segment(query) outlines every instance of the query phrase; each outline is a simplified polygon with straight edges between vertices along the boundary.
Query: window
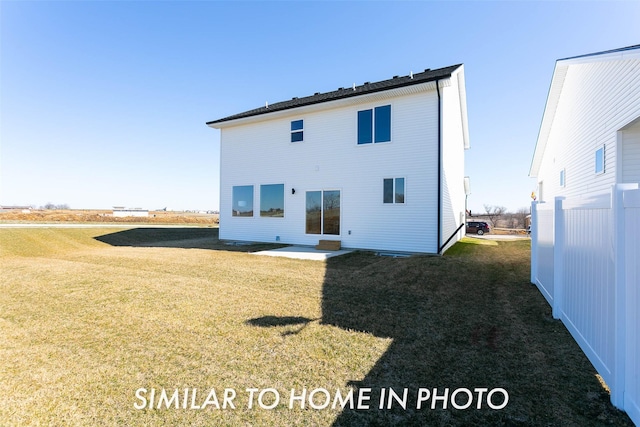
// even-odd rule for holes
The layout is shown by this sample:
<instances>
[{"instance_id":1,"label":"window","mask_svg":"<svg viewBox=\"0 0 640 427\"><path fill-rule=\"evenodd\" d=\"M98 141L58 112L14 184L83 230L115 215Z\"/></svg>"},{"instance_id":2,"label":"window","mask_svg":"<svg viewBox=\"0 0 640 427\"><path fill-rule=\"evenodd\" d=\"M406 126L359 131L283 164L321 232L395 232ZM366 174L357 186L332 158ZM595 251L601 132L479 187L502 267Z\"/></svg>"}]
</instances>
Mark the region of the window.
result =
<instances>
[{"instance_id":1,"label":"window","mask_svg":"<svg viewBox=\"0 0 640 427\"><path fill-rule=\"evenodd\" d=\"M383 203L388 204L403 204L405 200L405 178L387 178L383 180Z\"/></svg>"},{"instance_id":2,"label":"window","mask_svg":"<svg viewBox=\"0 0 640 427\"><path fill-rule=\"evenodd\" d=\"M331 190L329 191L310 191L306 192L306 233L311 234L340 235L340 190Z\"/></svg>"},{"instance_id":3,"label":"window","mask_svg":"<svg viewBox=\"0 0 640 427\"><path fill-rule=\"evenodd\" d=\"M253 185L249 185L247 186L234 186L232 190L232 216L239 217L253 217Z\"/></svg>"},{"instance_id":4,"label":"window","mask_svg":"<svg viewBox=\"0 0 640 427\"><path fill-rule=\"evenodd\" d=\"M368 144L373 142L378 143L391 141L391 105L386 105L371 109L358 111L358 144Z\"/></svg>"},{"instance_id":5,"label":"window","mask_svg":"<svg viewBox=\"0 0 640 427\"><path fill-rule=\"evenodd\" d=\"M602 146L595 152L595 173L597 174L601 174L605 172L605 148L606 147Z\"/></svg>"},{"instance_id":6,"label":"window","mask_svg":"<svg viewBox=\"0 0 640 427\"><path fill-rule=\"evenodd\" d=\"M562 169L560 172L560 187L565 187L565 169Z\"/></svg>"},{"instance_id":7,"label":"window","mask_svg":"<svg viewBox=\"0 0 640 427\"><path fill-rule=\"evenodd\" d=\"M303 120L296 120L291 122L291 142L299 142L303 141L303 126L304 128Z\"/></svg>"},{"instance_id":8,"label":"window","mask_svg":"<svg viewBox=\"0 0 640 427\"><path fill-rule=\"evenodd\" d=\"M284 184L273 184L269 185L260 185L260 217L276 217L280 218L284 217Z\"/></svg>"}]
</instances>

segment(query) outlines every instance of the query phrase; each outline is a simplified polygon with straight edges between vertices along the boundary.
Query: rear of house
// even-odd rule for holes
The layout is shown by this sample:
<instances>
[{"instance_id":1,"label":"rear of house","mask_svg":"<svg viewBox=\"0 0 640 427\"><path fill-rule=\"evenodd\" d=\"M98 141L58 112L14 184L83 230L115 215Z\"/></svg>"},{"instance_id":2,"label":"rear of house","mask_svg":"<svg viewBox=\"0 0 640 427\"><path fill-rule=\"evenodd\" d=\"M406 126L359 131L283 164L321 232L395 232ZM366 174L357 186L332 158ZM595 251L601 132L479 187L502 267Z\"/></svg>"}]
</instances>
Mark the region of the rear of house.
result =
<instances>
[{"instance_id":1,"label":"rear of house","mask_svg":"<svg viewBox=\"0 0 640 427\"><path fill-rule=\"evenodd\" d=\"M636 424L640 423L640 230L640 45L557 60L530 172L537 179L539 200L532 205L531 281L536 285L552 307L554 317L561 319L611 390L611 401L618 407L625 410Z\"/></svg>"},{"instance_id":2,"label":"rear of house","mask_svg":"<svg viewBox=\"0 0 640 427\"><path fill-rule=\"evenodd\" d=\"M457 65L379 82L339 89L335 91L273 104L208 123L212 127L221 129L220 238L227 240L274 242L315 246L320 239L340 240L343 247L391 251L441 253L463 235L465 204L464 175L464 150L469 148L463 66Z\"/></svg>"}]
</instances>

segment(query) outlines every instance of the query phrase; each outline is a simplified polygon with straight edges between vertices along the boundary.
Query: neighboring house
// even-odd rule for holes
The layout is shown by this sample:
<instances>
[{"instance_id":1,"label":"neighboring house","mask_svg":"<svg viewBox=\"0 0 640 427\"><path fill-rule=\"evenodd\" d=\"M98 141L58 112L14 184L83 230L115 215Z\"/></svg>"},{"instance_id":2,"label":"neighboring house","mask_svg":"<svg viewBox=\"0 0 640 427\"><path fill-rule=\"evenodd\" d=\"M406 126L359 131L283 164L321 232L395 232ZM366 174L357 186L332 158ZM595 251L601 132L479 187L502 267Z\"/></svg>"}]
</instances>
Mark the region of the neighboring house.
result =
<instances>
[{"instance_id":1,"label":"neighboring house","mask_svg":"<svg viewBox=\"0 0 640 427\"><path fill-rule=\"evenodd\" d=\"M610 388L612 403L625 410L636 423L640 424L640 249L640 69L640 45L558 60L555 67L530 172L537 179L539 201L532 204L532 225L531 280L540 290L552 307L554 317L561 319Z\"/></svg>"},{"instance_id":2,"label":"neighboring house","mask_svg":"<svg viewBox=\"0 0 640 427\"><path fill-rule=\"evenodd\" d=\"M553 201L555 196L561 195L570 197L606 191L615 183L640 183L640 61L640 45L621 49L558 60L556 64L529 176L537 178L538 186L538 199L544 202Z\"/></svg>"},{"instance_id":3,"label":"neighboring house","mask_svg":"<svg viewBox=\"0 0 640 427\"><path fill-rule=\"evenodd\" d=\"M315 246L320 240L340 240L343 247L390 251L441 253L463 236L465 215L464 150L469 148L464 72L462 64L379 81L277 103L209 122L208 126L221 130L220 238L226 240L274 242Z\"/></svg>"}]
</instances>

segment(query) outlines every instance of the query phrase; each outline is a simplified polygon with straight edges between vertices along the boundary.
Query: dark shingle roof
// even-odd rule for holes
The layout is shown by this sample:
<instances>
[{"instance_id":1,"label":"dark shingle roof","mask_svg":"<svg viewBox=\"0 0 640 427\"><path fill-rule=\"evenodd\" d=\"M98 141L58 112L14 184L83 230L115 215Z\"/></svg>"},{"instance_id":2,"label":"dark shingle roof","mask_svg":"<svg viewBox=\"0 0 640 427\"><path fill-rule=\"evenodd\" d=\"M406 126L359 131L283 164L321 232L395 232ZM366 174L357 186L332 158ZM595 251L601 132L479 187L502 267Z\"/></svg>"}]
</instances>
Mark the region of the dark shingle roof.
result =
<instances>
[{"instance_id":1,"label":"dark shingle roof","mask_svg":"<svg viewBox=\"0 0 640 427\"><path fill-rule=\"evenodd\" d=\"M407 76L400 77L396 76L391 79L372 83L367 82L360 86L341 88L335 91L324 93L317 93L313 95L272 104L223 118L211 121L205 124L211 125L243 118L311 105L326 102L383 91L437 80L450 77L453 71L462 65L460 64L433 70L427 70Z\"/></svg>"}]
</instances>

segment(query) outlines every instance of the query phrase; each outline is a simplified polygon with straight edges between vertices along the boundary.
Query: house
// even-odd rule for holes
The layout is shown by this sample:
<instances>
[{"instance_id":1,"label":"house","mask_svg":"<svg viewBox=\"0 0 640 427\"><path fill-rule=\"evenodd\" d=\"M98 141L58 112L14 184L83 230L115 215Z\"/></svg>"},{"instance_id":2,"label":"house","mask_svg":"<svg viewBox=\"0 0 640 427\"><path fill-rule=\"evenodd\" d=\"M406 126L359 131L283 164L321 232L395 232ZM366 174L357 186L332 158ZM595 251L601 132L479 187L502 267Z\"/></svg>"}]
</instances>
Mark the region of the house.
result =
<instances>
[{"instance_id":1,"label":"house","mask_svg":"<svg viewBox=\"0 0 640 427\"><path fill-rule=\"evenodd\" d=\"M538 197L540 201L552 201L559 195L570 197L606 191L615 183L640 183L640 84L638 80L640 61L640 45L625 48L559 60L556 64L529 176L537 178L538 186Z\"/></svg>"},{"instance_id":2,"label":"house","mask_svg":"<svg viewBox=\"0 0 640 427\"><path fill-rule=\"evenodd\" d=\"M463 236L465 217L464 151L469 148L464 71L463 65L456 65L376 82L340 88L334 91L288 100L208 122L208 126L221 130L220 239L239 241L276 242L303 245L315 245L321 240L336 240L348 248L440 254Z\"/></svg>"},{"instance_id":3,"label":"house","mask_svg":"<svg viewBox=\"0 0 640 427\"><path fill-rule=\"evenodd\" d=\"M610 388L612 403L629 414L636 424L640 422L640 221L640 45L557 60L555 67L529 175L537 179L539 201L532 204L532 224L531 279L551 305L554 317L561 319Z\"/></svg>"}]
</instances>

